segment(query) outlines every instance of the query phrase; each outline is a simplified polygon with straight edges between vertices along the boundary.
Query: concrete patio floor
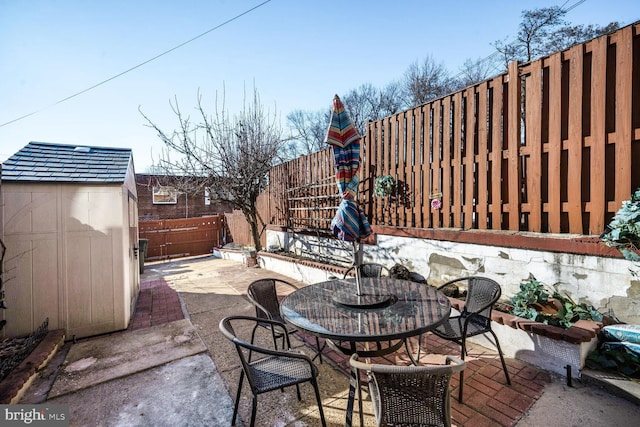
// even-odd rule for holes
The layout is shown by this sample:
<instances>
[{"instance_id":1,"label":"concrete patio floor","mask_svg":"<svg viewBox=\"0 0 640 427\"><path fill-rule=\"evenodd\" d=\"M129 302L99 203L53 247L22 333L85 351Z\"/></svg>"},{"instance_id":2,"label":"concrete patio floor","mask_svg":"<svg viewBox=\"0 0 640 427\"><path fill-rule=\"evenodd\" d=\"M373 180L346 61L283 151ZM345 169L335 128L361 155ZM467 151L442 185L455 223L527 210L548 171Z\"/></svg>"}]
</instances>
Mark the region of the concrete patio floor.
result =
<instances>
[{"instance_id":1,"label":"concrete patio floor","mask_svg":"<svg viewBox=\"0 0 640 427\"><path fill-rule=\"evenodd\" d=\"M160 426L229 425L239 376L240 364L235 350L218 329L219 319L232 314L254 314L254 308L246 298L246 288L251 281L264 277L287 277L259 268L249 268L238 262L209 257L202 257L146 264L136 311L128 330L102 337L96 337L71 344L54 382L44 394L47 402L70 405L71 425L147 425ZM574 381L570 388L564 380L513 359L507 359L513 385L507 387L496 352L473 345L467 358L464 404L457 402L458 377L452 379L452 418L455 426L515 426L524 427L561 424L571 426L629 425L640 420L640 408L636 403L613 395L600 388ZM256 424L260 426L320 426L316 403L311 386L302 385L303 399L299 403L293 389L268 393L259 397ZM327 423L331 426L344 425L348 385L346 356L325 350L323 364L316 363L320 370L319 383ZM457 346L427 333L422 344L430 354L421 359L423 363L438 362L444 354L460 354ZM251 395L245 384L241 401L238 425L247 425L251 411ZM312 356L315 343L312 338L300 335L293 345ZM374 426L370 401L364 400L365 426ZM98 359L90 364L101 373L69 369L87 363L86 359ZM394 362L407 364L407 356L400 353ZM35 402L38 398L33 393L22 400ZM94 379L80 385L78 377ZM358 426L359 418L356 413L353 424ZM114 366L129 367L119 371Z\"/></svg>"}]
</instances>

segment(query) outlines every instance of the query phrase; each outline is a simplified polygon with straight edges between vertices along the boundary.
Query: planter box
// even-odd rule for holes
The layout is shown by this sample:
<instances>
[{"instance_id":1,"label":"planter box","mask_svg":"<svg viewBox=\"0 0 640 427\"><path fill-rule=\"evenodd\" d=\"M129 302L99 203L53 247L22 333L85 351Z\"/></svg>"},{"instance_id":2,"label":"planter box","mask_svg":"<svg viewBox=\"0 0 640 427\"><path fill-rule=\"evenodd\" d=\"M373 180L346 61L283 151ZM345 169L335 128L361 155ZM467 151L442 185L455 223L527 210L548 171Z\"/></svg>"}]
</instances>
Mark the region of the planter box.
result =
<instances>
[{"instance_id":1,"label":"planter box","mask_svg":"<svg viewBox=\"0 0 640 427\"><path fill-rule=\"evenodd\" d=\"M590 352L594 350L597 344L597 334L602 328L602 323L591 321L581 320L577 322L570 328L566 329L533 321L509 314L493 310L492 315L492 327L498 338L505 356L523 361L551 372L567 376L567 366L570 366L572 377L579 377L580 371L584 368L586 358ZM491 349L495 348L491 341L492 337L489 333L487 336L470 337L469 341ZM454 298L449 298L454 309L461 310L465 302Z\"/></svg>"},{"instance_id":2,"label":"planter box","mask_svg":"<svg viewBox=\"0 0 640 427\"><path fill-rule=\"evenodd\" d=\"M551 372L565 376L569 365L572 377L579 377L587 356L597 346L597 335L602 327L601 323L581 320L568 329L544 324L494 310L492 315L493 327L505 356L517 359ZM328 280L332 277L342 277L347 269L306 260L300 260L285 256L261 251L258 255L258 263L262 268L274 271L304 283L313 283ZM496 347L489 341L492 335L469 338L470 342L492 349ZM462 309L464 301L449 297L453 309L458 311Z\"/></svg>"}]
</instances>

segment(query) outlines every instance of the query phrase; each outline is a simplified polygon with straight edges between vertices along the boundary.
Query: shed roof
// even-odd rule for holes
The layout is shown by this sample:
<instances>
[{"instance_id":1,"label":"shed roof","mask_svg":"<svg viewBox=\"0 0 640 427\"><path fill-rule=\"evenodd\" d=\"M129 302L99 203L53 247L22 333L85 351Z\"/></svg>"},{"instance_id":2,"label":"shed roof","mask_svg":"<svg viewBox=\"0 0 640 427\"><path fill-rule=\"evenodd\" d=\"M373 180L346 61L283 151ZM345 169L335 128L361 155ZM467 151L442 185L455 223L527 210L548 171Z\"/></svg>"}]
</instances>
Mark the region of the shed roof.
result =
<instances>
[{"instance_id":1,"label":"shed roof","mask_svg":"<svg viewBox=\"0 0 640 427\"><path fill-rule=\"evenodd\" d=\"M37 182L94 183L124 183L132 153L131 149L120 148L97 147L36 142L31 142L18 152L2 163L2 181Z\"/></svg>"}]
</instances>

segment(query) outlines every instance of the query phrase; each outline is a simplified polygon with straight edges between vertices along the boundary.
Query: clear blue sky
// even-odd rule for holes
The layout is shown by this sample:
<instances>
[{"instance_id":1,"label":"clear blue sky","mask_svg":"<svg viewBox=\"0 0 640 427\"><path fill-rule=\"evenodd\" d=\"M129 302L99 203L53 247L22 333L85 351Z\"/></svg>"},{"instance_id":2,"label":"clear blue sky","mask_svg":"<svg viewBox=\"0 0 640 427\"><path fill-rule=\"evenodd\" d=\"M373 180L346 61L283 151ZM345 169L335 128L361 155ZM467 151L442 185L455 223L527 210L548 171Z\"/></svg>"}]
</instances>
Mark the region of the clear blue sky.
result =
<instances>
[{"instance_id":1,"label":"clear blue sky","mask_svg":"<svg viewBox=\"0 0 640 427\"><path fill-rule=\"evenodd\" d=\"M565 4L565 1L468 0L448 1L407 0L384 1L370 0L273 0L194 41L159 58L65 102L57 102L130 69L262 3L263 0L108 0L0 0L0 124L37 111L24 119L0 127L0 162L31 141L133 148L136 173L144 172L163 148L154 131L146 127L138 106L161 128L170 131L178 124L168 102L176 96L184 113L192 113L199 89L209 110L213 112L216 94L226 93L226 108L232 113L240 111L244 88L251 92L254 82L264 106L278 113L284 123L288 113L297 109L316 111L330 106L334 94L343 94L367 82L379 88L400 78L409 65L430 55L454 74L467 59L481 59L493 53L492 42L516 36L522 10ZM568 0L566 7L579 4L566 15L570 23L604 25L615 20L624 25L640 19L640 3L636 0Z\"/></svg>"}]
</instances>

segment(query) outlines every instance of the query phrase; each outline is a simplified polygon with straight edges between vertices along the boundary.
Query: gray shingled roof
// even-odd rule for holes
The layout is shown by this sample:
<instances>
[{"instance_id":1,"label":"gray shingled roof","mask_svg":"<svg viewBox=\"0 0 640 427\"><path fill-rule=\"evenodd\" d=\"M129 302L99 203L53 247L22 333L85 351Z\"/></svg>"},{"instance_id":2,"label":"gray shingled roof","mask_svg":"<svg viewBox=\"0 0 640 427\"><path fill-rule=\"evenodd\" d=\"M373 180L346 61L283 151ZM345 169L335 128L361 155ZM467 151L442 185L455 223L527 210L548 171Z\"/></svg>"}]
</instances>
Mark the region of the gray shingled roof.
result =
<instances>
[{"instance_id":1,"label":"gray shingled roof","mask_svg":"<svg viewBox=\"0 0 640 427\"><path fill-rule=\"evenodd\" d=\"M120 183L124 182L132 154L131 149L83 146L36 142L31 142L8 159L2 165L2 181L39 182L92 183Z\"/></svg>"}]
</instances>

